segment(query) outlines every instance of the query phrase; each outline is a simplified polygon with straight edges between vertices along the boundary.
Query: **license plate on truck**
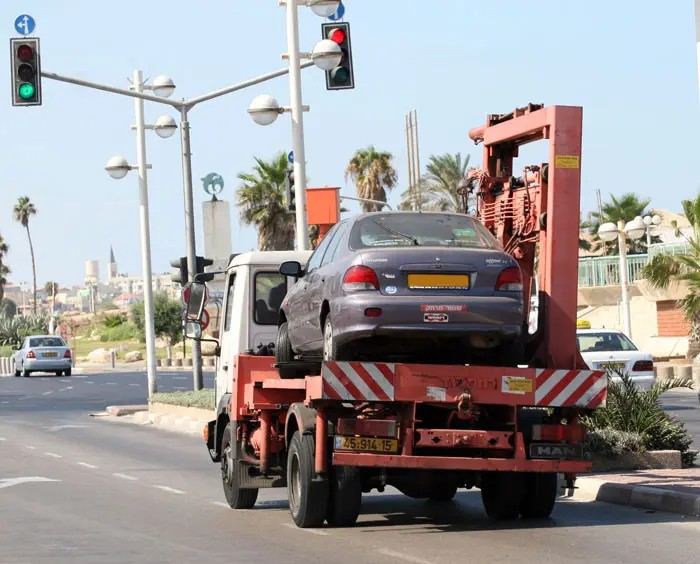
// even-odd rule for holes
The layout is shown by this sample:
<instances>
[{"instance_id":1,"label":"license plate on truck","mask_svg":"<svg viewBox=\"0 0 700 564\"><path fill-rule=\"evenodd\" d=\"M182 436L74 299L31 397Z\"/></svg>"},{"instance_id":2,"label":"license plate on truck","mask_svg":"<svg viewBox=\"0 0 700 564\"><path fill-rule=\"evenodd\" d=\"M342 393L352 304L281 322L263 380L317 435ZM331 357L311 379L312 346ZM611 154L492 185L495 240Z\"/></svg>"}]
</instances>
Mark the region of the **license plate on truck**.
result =
<instances>
[{"instance_id":1,"label":"license plate on truck","mask_svg":"<svg viewBox=\"0 0 700 564\"><path fill-rule=\"evenodd\" d=\"M365 437L335 436L335 450L343 450L364 452L393 453L398 452L398 439L392 439Z\"/></svg>"}]
</instances>

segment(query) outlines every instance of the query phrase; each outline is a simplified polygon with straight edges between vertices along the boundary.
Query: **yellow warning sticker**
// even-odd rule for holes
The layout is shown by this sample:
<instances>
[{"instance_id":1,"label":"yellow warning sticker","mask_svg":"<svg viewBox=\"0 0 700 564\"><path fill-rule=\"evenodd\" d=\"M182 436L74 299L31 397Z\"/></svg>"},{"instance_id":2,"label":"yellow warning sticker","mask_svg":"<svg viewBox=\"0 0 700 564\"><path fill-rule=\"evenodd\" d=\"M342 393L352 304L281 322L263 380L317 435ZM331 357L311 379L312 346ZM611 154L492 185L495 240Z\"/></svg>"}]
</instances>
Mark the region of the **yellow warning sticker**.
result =
<instances>
[{"instance_id":1,"label":"yellow warning sticker","mask_svg":"<svg viewBox=\"0 0 700 564\"><path fill-rule=\"evenodd\" d=\"M555 168L578 169L580 166L580 157L573 155L557 155L555 158Z\"/></svg>"},{"instance_id":2,"label":"yellow warning sticker","mask_svg":"<svg viewBox=\"0 0 700 564\"><path fill-rule=\"evenodd\" d=\"M531 379L526 377L506 376L502 376L502 392L507 393L513 393L518 394L531 393L533 389L533 384Z\"/></svg>"}]
</instances>

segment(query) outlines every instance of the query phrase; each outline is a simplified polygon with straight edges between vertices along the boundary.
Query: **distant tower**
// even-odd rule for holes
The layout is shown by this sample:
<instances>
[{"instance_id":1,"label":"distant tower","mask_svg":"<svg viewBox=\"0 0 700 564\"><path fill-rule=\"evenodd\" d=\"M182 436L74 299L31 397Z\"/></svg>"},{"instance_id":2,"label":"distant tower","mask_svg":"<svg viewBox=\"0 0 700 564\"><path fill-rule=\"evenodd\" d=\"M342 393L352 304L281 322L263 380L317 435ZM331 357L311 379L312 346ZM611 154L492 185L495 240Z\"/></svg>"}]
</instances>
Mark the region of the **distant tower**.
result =
<instances>
[{"instance_id":1,"label":"distant tower","mask_svg":"<svg viewBox=\"0 0 700 564\"><path fill-rule=\"evenodd\" d=\"M112 246L110 246L110 259L108 267L108 280L112 280L117 278L118 274L118 266L115 260L114 252Z\"/></svg>"}]
</instances>

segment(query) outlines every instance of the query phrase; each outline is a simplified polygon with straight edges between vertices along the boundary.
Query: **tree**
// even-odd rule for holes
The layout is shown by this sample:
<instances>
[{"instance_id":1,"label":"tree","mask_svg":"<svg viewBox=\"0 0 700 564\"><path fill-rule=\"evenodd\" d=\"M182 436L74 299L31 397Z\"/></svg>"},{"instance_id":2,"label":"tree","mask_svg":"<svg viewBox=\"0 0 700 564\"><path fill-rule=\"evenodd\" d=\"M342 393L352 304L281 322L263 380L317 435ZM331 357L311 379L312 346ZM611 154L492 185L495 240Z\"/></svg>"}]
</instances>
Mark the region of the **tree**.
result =
<instances>
[{"instance_id":1,"label":"tree","mask_svg":"<svg viewBox=\"0 0 700 564\"><path fill-rule=\"evenodd\" d=\"M619 199L612 194L610 200L604 203L601 208L603 213L593 211L592 215L594 219L591 225L591 231L599 242L599 244L604 246L607 254L618 254L617 243L614 241L610 243L604 243L598 239L597 234L600 227L603 223L611 222L616 224L621 220L628 222L632 221L635 217L653 213L653 211L646 209L652 200L646 199L641 199L637 194L631 193L625 193ZM645 238L635 241L627 238L628 254L638 254L646 252L646 242ZM658 242L658 238L652 238L652 242Z\"/></svg>"},{"instance_id":2,"label":"tree","mask_svg":"<svg viewBox=\"0 0 700 564\"><path fill-rule=\"evenodd\" d=\"M426 172L420 180L419 191L421 202L421 209L436 211L457 212L461 213L465 211L463 207L462 197L458 192L459 185L465 177L469 168L470 156L462 157L461 153L452 154L446 153L442 155L431 155L426 166ZM411 200L416 197L407 191L402 196L403 200L401 209L411 209Z\"/></svg>"},{"instance_id":3,"label":"tree","mask_svg":"<svg viewBox=\"0 0 700 564\"><path fill-rule=\"evenodd\" d=\"M182 339L182 308L179 301L171 299L166 292L159 292L154 295L153 301L154 313L154 332L157 337L167 338L170 344L174 345ZM139 302L132 305L130 311L132 320L141 333L141 340L145 342L145 310L143 302Z\"/></svg>"},{"instance_id":4,"label":"tree","mask_svg":"<svg viewBox=\"0 0 700 564\"><path fill-rule=\"evenodd\" d=\"M261 251L278 250L290 250L294 248L295 223L294 213L287 210L285 199L285 175L288 164L287 154L280 153L273 160L266 162L256 157L256 164L250 173L242 173L237 176L243 182L237 191L237 202L241 209L241 218L246 225L255 225L258 232L258 246Z\"/></svg>"},{"instance_id":5,"label":"tree","mask_svg":"<svg viewBox=\"0 0 700 564\"><path fill-rule=\"evenodd\" d=\"M52 301L52 312L55 308L55 300L56 294L60 290L59 283L50 281L45 283L44 287L44 291L48 298L50 297Z\"/></svg>"},{"instance_id":6,"label":"tree","mask_svg":"<svg viewBox=\"0 0 700 564\"><path fill-rule=\"evenodd\" d=\"M671 282L685 282L690 292L679 301L679 305L691 327L689 338L689 356L700 352L700 194L693 200L684 200L682 204L686 217L694 230L694 237L688 241L690 248L688 253L675 255L659 254L655 255L642 271L642 275L654 287L664 289L668 287ZM673 222L677 237L682 235L676 223Z\"/></svg>"},{"instance_id":7,"label":"tree","mask_svg":"<svg viewBox=\"0 0 700 564\"><path fill-rule=\"evenodd\" d=\"M37 209L27 195L19 198L13 209L13 215L15 220L20 223L26 229L29 242L32 263L33 279L33 312L36 316L37 306L37 283L35 257L29 226L29 221L31 216L36 215Z\"/></svg>"},{"instance_id":8,"label":"tree","mask_svg":"<svg viewBox=\"0 0 700 564\"><path fill-rule=\"evenodd\" d=\"M387 202L387 193L396 185L398 177L396 170L392 166L393 155L388 152L378 152L372 144L366 149L358 150L350 161L345 172L346 181L349 177L356 186L356 191L359 198L375 200L383 202ZM381 206L377 204L363 202L361 205L363 212L378 211Z\"/></svg>"},{"instance_id":9,"label":"tree","mask_svg":"<svg viewBox=\"0 0 700 564\"><path fill-rule=\"evenodd\" d=\"M7 283L7 277L11 272L10 268L4 263L5 257L9 251L9 247L0 234L0 300L2 300L4 296L4 290Z\"/></svg>"},{"instance_id":10,"label":"tree","mask_svg":"<svg viewBox=\"0 0 700 564\"><path fill-rule=\"evenodd\" d=\"M12 300L7 298L2 298L0 301L0 317L10 318L15 316L17 313L17 307L16 303Z\"/></svg>"}]
</instances>

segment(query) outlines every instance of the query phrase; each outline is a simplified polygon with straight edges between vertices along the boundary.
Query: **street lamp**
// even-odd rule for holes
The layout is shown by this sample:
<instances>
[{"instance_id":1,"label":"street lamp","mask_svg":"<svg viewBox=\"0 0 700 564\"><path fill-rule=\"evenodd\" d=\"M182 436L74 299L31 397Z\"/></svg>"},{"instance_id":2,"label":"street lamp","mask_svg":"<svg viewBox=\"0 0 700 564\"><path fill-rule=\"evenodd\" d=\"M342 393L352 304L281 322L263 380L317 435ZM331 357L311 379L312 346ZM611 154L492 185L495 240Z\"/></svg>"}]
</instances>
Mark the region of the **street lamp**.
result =
<instances>
[{"instance_id":1,"label":"street lamp","mask_svg":"<svg viewBox=\"0 0 700 564\"><path fill-rule=\"evenodd\" d=\"M647 249L651 244L651 239L652 235L651 230L661 224L662 220L661 215L655 214L652 216L647 215L643 217L643 222L646 227L647 245Z\"/></svg>"},{"instance_id":2,"label":"street lamp","mask_svg":"<svg viewBox=\"0 0 700 564\"><path fill-rule=\"evenodd\" d=\"M151 168L146 162L145 130L153 130L161 138L171 137L179 128L171 116L162 116L152 125L146 125L144 118L144 102L142 98L135 98L136 124L130 127L136 131L137 164L132 166L124 156L117 156L110 158L105 168L110 177L117 179L124 178L130 170L138 170L139 184L141 241L145 320L147 366L149 397L157 391L156 372L156 358L154 324L153 289L151 262L149 208L148 200L147 169ZM131 90L141 93L145 90L152 90L157 97L169 97L176 87L171 79L162 75L155 78L150 86L145 84L141 71L135 71Z\"/></svg>"},{"instance_id":3,"label":"street lamp","mask_svg":"<svg viewBox=\"0 0 700 564\"><path fill-rule=\"evenodd\" d=\"M248 112L255 123L259 125L266 126L275 122L279 114L284 111L280 106L277 100L272 95L260 95L253 100L248 109Z\"/></svg>"},{"instance_id":4,"label":"street lamp","mask_svg":"<svg viewBox=\"0 0 700 564\"><path fill-rule=\"evenodd\" d=\"M318 16L323 18L327 18L333 15L338 11L341 1L342 0L309 0L308 4L312 11Z\"/></svg>"},{"instance_id":5,"label":"street lamp","mask_svg":"<svg viewBox=\"0 0 700 564\"><path fill-rule=\"evenodd\" d=\"M636 240L640 239L644 234L647 228L644 219L640 216L638 216L627 224L624 220L619 220L616 224L612 222L603 223L599 228L598 233L599 238L606 242L618 241L620 266L620 280L622 299L624 330L625 334L631 339L632 338L631 317L629 298L629 286L627 274L627 239Z\"/></svg>"}]
</instances>

